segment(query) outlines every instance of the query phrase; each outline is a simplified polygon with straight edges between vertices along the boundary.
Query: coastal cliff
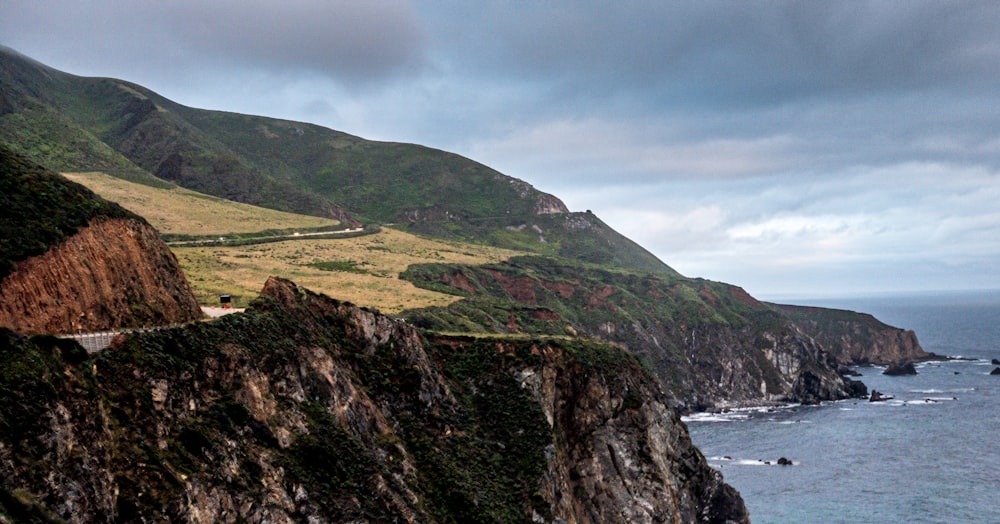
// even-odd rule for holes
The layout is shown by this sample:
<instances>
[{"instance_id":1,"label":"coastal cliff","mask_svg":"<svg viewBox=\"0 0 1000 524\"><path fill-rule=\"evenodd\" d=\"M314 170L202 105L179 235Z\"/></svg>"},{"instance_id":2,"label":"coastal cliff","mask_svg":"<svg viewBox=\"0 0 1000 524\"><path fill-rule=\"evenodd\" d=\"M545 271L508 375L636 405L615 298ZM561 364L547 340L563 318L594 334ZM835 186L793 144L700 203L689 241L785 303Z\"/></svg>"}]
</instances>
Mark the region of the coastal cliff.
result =
<instances>
[{"instance_id":1,"label":"coastal cliff","mask_svg":"<svg viewBox=\"0 0 1000 524\"><path fill-rule=\"evenodd\" d=\"M885 324L869 314L837 309L803 306L769 304L787 316L807 334L818 342L842 365L882 365L942 358L938 355L924 351L913 331L901 329Z\"/></svg>"},{"instance_id":2,"label":"coastal cliff","mask_svg":"<svg viewBox=\"0 0 1000 524\"><path fill-rule=\"evenodd\" d=\"M838 376L836 361L790 320L735 286L684 277L608 270L588 265L520 256L507 263L477 267L440 264L411 266L402 276L420 286L465 297L446 308L430 308L406 314L414 324L439 331L471 331L581 336L607 341L636 355L674 396L674 405L680 411L721 409L727 407L788 402L810 403L847 398L860 393L851 381Z\"/></svg>"},{"instance_id":3,"label":"coastal cliff","mask_svg":"<svg viewBox=\"0 0 1000 524\"><path fill-rule=\"evenodd\" d=\"M667 398L633 358L611 346L594 342L437 337L426 343L417 329L377 313L310 293L285 280L271 279L248 312L205 323L129 336L90 360L75 343L46 337L24 338L6 331L1 338L0 414L6 431L0 433L1 508L14 518L45 515L75 522L105 521L272 522L315 521L491 522L504 521L575 522L748 522L743 502L691 443L684 426L667 406Z\"/></svg>"}]
</instances>

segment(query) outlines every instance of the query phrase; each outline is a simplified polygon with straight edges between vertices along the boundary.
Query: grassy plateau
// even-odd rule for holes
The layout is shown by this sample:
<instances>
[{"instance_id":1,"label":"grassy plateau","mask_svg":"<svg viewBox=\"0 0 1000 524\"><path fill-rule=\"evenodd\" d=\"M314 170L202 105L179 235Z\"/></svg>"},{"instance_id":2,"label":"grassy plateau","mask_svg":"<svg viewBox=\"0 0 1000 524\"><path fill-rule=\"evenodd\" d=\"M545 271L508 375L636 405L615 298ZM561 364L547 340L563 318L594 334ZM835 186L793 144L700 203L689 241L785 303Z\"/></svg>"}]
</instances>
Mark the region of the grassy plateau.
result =
<instances>
[{"instance_id":1,"label":"grassy plateau","mask_svg":"<svg viewBox=\"0 0 1000 524\"><path fill-rule=\"evenodd\" d=\"M218 305L218 295L231 294L234 307L243 307L258 294L266 279L272 275L288 278L309 289L365 307L374 307L386 313L397 313L406 309L448 305L460 297L417 287L398 277L409 265L427 263L480 264L500 262L524 253L487 246L429 239L390 228L384 228L377 234L348 238L298 239L280 242L239 246L171 247L202 305ZM65 175L102 196L144 217L162 233L180 235L227 235L269 230L307 229L338 224L333 220L282 212L229 201L177 187L164 189L129 182L100 173L73 173Z\"/></svg>"}]
</instances>

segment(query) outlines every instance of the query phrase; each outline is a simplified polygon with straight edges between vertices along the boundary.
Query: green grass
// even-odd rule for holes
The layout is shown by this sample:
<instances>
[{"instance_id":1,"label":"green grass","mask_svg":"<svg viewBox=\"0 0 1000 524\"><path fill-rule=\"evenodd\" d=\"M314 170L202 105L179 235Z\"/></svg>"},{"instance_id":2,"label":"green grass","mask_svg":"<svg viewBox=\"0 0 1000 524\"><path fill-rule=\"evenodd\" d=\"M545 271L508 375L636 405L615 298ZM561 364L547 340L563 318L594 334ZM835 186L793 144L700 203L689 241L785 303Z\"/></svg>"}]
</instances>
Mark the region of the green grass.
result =
<instances>
[{"instance_id":1,"label":"green grass","mask_svg":"<svg viewBox=\"0 0 1000 524\"><path fill-rule=\"evenodd\" d=\"M17 262L43 253L53 245L73 234L91 220L99 217L116 218L138 218L133 214L115 204L102 199L81 185L69 181L63 177L32 162L25 157L0 147L0 207L4 212L4 220L0 222L0 279L13 271Z\"/></svg>"},{"instance_id":2,"label":"green grass","mask_svg":"<svg viewBox=\"0 0 1000 524\"><path fill-rule=\"evenodd\" d=\"M324 261L308 264L308 266L325 271L365 274L369 271L359 267L354 261L346 260L338 260L334 261Z\"/></svg>"}]
</instances>

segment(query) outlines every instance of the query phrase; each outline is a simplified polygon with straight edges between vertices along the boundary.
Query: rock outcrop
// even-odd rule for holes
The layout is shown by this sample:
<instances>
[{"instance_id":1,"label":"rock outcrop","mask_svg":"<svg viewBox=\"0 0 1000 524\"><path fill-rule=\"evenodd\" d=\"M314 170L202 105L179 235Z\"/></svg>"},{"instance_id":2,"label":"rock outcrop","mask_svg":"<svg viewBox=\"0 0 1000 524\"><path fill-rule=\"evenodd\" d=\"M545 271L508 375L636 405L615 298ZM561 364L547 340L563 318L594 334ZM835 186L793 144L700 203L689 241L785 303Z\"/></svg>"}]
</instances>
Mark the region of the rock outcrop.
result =
<instances>
[{"instance_id":1,"label":"rock outcrop","mask_svg":"<svg viewBox=\"0 0 1000 524\"><path fill-rule=\"evenodd\" d=\"M883 323L871 315L844 310L817 307L770 304L775 309L785 314L806 333L822 345L842 365L887 365L893 363L907 361L919 361L942 358L938 355L924 351L913 331L897 328Z\"/></svg>"},{"instance_id":2,"label":"rock outcrop","mask_svg":"<svg viewBox=\"0 0 1000 524\"><path fill-rule=\"evenodd\" d=\"M42 254L18 262L15 270L0 281L0 325L25 334L88 332L127 327L157 326L186 322L200 318L201 312L193 293L175 258L152 227L140 219L98 219Z\"/></svg>"},{"instance_id":3,"label":"rock outcrop","mask_svg":"<svg viewBox=\"0 0 1000 524\"><path fill-rule=\"evenodd\" d=\"M905 376L918 374L917 370L912 362L897 362L889 365L883 372L884 375L897 376Z\"/></svg>"},{"instance_id":4,"label":"rock outcrop","mask_svg":"<svg viewBox=\"0 0 1000 524\"><path fill-rule=\"evenodd\" d=\"M415 328L382 315L304 291L288 281L272 278L250 310L211 322L133 335L90 359L74 342L45 337L23 338L10 332L0 333L0 421L5 429L0 435L0 503L9 515L45 514L75 522L105 521L270 522L510 522L748 522L746 510L738 494L705 462L655 383L630 356L609 345L584 341L437 338L426 343Z\"/></svg>"}]
</instances>

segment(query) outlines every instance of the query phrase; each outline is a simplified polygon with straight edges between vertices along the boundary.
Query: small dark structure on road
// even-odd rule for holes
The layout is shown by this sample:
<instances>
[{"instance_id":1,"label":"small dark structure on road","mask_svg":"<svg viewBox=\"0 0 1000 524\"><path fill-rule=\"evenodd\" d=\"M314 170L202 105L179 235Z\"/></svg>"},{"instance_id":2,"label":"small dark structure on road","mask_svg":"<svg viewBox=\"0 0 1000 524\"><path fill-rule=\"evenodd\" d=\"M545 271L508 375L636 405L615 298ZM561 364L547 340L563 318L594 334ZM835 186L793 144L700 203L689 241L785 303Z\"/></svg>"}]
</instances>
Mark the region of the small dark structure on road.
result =
<instances>
[{"instance_id":1,"label":"small dark structure on road","mask_svg":"<svg viewBox=\"0 0 1000 524\"><path fill-rule=\"evenodd\" d=\"M222 308L227 309L231 308L232 307L231 302L231 295L226 294L224 295L220 295L220 303Z\"/></svg>"}]
</instances>

